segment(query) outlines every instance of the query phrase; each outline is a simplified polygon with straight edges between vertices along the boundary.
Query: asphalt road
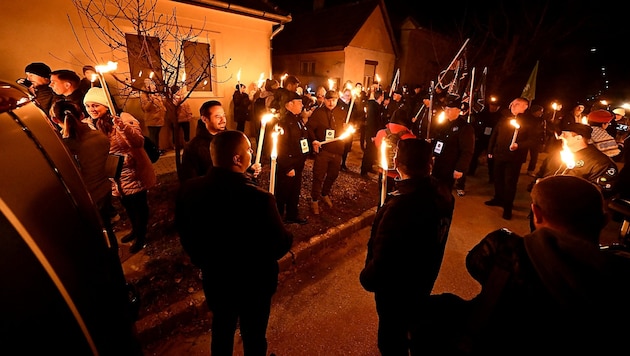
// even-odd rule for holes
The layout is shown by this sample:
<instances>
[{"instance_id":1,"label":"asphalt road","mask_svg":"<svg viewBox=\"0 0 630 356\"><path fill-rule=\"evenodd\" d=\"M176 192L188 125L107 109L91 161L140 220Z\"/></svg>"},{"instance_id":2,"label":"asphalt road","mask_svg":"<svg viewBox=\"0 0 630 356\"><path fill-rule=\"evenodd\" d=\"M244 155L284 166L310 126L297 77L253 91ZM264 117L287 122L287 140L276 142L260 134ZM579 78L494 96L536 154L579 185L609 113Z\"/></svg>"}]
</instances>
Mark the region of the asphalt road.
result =
<instances>
[{"instance_id":1,"label":"asphalt road","mask_svg":"<svg viewBox=\"0 0 630 356\"><path fill-rule=\"evenodd\" d=\"M274 299L268 330L269 351L279 356L297 355L356 356L379 355L376 343L377 319L372 293L363 290L357 278L364 262L370 227L359 231L343 242L324 250L309 262L284 275ZM476 177L468 177L465 197L456 197L455 210L443 262L433 293L451 292L469 300L481 290L478 283L469 276L464 265L466 253L488 233L496 229L505 227L519 234L529 233L529 196L525 187L532 179L523 172L519 181L519 187L511 221L502 219L502 208L485 206L483 202L492 198L493 188L488 181L486 166L480 166ZM197 335L176 334L151 351L151 355L171 356L180 355L209 355L210 332L206 331ZM602 240L615 240L620 224L610 221ZM242 346L237 332L235 339L235 355L242 355Z\"/></svg>"}]
</instances>

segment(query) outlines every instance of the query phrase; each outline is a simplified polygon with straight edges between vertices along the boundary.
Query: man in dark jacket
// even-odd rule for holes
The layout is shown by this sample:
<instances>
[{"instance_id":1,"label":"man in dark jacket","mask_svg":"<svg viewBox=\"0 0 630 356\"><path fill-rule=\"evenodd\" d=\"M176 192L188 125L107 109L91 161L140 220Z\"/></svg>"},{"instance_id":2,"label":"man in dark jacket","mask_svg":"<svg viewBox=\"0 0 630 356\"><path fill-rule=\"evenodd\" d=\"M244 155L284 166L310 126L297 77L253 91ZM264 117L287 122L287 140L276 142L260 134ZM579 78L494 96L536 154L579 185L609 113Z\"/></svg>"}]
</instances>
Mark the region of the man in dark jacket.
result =
<instances>
[{"instance_id":1,"label":"man in dark jacket","mask_svg":"<svg viewBox=\"0 0 630 356\"><path fill-rule=\"evenodd\" d=\"M352 135L341 140L337 138L343 135L350 125L345 124L346 113L338 104L339 97L336 91L330 89L325 96L324 106L316 108L307 123L308 135L314 151L315 155L313 166L313 178L311 190L311 205L313 213L317 216L320 212L319 202L320 198L325 202L328 207L332 208L333 204L330 195L333 185L337 178L341 169L342 157L344 150L345 140L352 140Z\"/></svg>"},{"instance_id":2,"label":"man in dark jacket","mask_svg":"<svg viewBox=\"0 0 630 356\"><path fill-rule=\"evenodd\" d=\"M58 98L49 85L50 83L50 78L51 70L49 66L44 63L39 62L35 62L25 66L25 72L26 78L18 80L18 83L27 87L29 92L34 98L36 105L48 116L50 113L51 108L53 104Z\"/></svg>"},{"instance_id":3,"label":"man in dark jacket","mask_svg":"<svg viewBox=\"0 0 630 356\"><path fill-rule=\"evenodd\" d=\"M497 124L491 135L487 153L489 159L494 159L494 186L495 190L493 198L485 203L485 205L503 207L503 218L509 221L512 217L512 210L521 168L526 159L533 135L530 135L530 128L525 124L523 115L529 105L529 101L524 98L516 98L510 103L509 107Z\"/></svg>"},{"instance_id":4,"label":"man in dark jacket","mask_svg":"<svg viewBox=\"0 0 630 356\"><path fill-rule=\"evenodd\" d=\"M603 306L611 305L611 301L628 296L627 276L629 272L627 259L601 251L599 247L599 236L607 221L602 195L592 183L582 178L571 176L553 176L539 180L531 192L535 231L522 238L503 229L489 234L467 254L466 265L469 272L482 286L482 293L477 297L478 309L485 312L477 318L476 328L471 328L474 354L489 355L504 353L530 355L545 350L552 353L571 354L615 354L627 348L624 330L616 326L619 320L628 320L628 308L611 312Z\"/></svg>"},{"instance_id":5,"label":"man in dark jacket","mask_svg":"<svg viewBox=\"0 0 630 356\"><path fill-rule=\"evenodd\" d=\"M306 159L310 151L307 135L307 130L301 116L303 105L302 97L295 92L288 92L281 97L281 118L278 125L283 129L283 134L278 136L278 150L275 193L278 209L281 216L286 212L285 222L303 224L307 223L306 219L299 217L299 201L302 184L302 177Z\"/></svg>"},{"instance_id":6,"label":"man in dark jacket","mask_svg":"<svg viewBox=\"0 0 630 356\"><path fill-rule=\"evenodd\" d=\"M580 177L585 179L596 185L600 190L606 199L614 196L615 186L618 180L618 168L615 162L609 157L599 150L592 144L588 143L592 133L592 128L588 125L577 123L564 124L561 130L561 139L566 147L573 155L572 162L563 161L562 156L560 151L553 151L548 154L537 173L532 185L541 178L557 175L567 175Z\"/></svg>"},{"instance_id":7,"label":"man in dark jacket","mask_svg":"<svg viewBox=\"0 0 630 356\"><path fill-rule=\"evenodd\" d=\"M217 133L226 130L227 123L224 109L219 101L214 100L210 100L201 105L200 112L200 117L195 136L185 145L182 156L182 161L180 179L182 181L195 177L202 176L212 167L212 160L210 154L210 145L213 138Z\"/></svg>"},{"instance_id":8,"label":"man in dark jacket","mask_svg":"<svg viewBox=\"0 0 630 356\"><path fill-rule=\"evenodd\" d=\"M434 147L434 155L435 159L432 173L447 189L452 190L456 180L462 178L468 170L473 156L475 139L474 128L467 122L465 117L461 115L462 103L460 99L452 99L445 105L445 116L448 121L443 123L443 127L436 133L436 137L433 141Z\"/></svg>"},{"instance_id":9,"label":"man in dark jacket","mask_svg":"<svg viewBox=\"0 0 630 356\"><path fill-rule=\"evenodd\" d=\"M278 261L291 249L293 235L285 229L272 194L251 184L245 174L251 164L252 156L251 142L243 132L231 130L217 133L213 139L210 148L213 166L206 176L195 178L183 183L176 199L175 221L182 246L194 264L202 270L203 286L207 304L213 315L212 322L211 355L232 355L235 331L238 323L246 354L267 355L266 332L271 305L271 299L277 288L279 269ZM221 224L227 232L222 233L208 225L208 218Z\"/></svg>"},{"instance_id":10,"label":"man in dark jacket","mask_svg":"<svg viewBox=\"0 0 630 356\"><path fill-rule=\"evenodd\" d=\"M382 103L384 98L382 90L375 90L373 93L373 98L369 99L367 103L367 116L365 132L367 144L363 154L361 166L361 176L367 177L368 173L376 173L372 166L376 163L377 155L377 149L374 140L379 129L383 113Z\"/></svg>"},{"instance_id":11,"label":"man in dark jacket","mask_svg":"<svg viewBox=\"0 0 630 356\"><path fill-rule=\"evenodd\" d=\"M399 140L395 163L401 177L397 185L398 190L392 193L391 198L378 210L374 220L368 245L365 266L360 275L360 282L365 289L375 293L376 309L379 317L378 336L378 347L383 355L407 355L410 350L412 355L419 354L423 341L423 332L419 325L423 308L430 294L439 271L454 209L454 199L450 191L444 189L431 174L432 144L422 139L409 138Z\"/></svg>"},{"instance_id":12,"label":"man in dark jacket","mask_svg":"<svg viewBox=\"0 0 630 356\"><path fill-rule=\"evenodd\" d=\"M233 94L233 108L234 120L237 125L236 129L241 132L245 132L245 126L246 122L250 120L251 102L249 95L246 91L246 86L241 83L236 85L235 90Z\"/></svg>"}]
</instances>

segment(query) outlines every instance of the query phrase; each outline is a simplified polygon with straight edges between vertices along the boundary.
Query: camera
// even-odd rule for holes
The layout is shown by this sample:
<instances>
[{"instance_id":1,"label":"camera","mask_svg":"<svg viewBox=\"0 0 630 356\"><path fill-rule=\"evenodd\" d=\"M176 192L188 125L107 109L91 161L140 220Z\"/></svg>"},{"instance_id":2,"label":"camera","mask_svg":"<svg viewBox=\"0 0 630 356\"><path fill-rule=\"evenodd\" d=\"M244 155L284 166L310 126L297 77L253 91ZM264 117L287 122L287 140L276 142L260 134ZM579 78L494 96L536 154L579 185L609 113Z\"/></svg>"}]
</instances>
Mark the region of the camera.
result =
<instances>
[{"instance_id":1,"label":"camera","mask_svg":"<svg viewBox=\"0 0 630 356\"><path fill-rule=\"evenodd\" d=\"M16 80L16 83L25 87L28 89L29 88L32 86L32 82L25 78L20 78Z\"/></svg>"}]
</instances>

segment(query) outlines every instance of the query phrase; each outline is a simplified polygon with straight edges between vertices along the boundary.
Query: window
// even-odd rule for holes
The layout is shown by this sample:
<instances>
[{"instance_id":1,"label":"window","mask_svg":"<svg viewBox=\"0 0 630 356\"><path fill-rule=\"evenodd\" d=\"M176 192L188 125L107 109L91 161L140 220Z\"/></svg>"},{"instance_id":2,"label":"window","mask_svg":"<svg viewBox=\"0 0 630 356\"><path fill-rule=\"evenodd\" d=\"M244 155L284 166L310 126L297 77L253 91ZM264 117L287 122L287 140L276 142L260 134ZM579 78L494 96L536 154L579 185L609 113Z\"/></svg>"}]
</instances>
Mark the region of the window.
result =
<instances>
[{"instance_id":1,"label":"window","mask_svg":"<svg viewBox=\"0 0 630 356\"><path fill-rule=\"evenodd\" d=\"M125 38L127 45L127 52L131 74L132 86L140 90L144 85L144 80L156 78L161 80L162 76L162 61L160 53L160 41L158 37L142 36L131 34L125 34Z\"/></svg>"},{"instance_id":2,"label":"window","mask_svg":"<svg viewBox=\"0 0 630 356\"><path fill-rule=\"evenodd\" d=\"M367 60L365 61L364 72L364 85L369 88L372 84L376 82L375 76L376 74L376 68L379 62L375 61Z\"/></svg>"},{"instance_id":3,"label":"window","mask_svg":"<svg viewBox=\"0 0 630 356\"><path fill-rule=\"evenodd\" d=\"M124 35L127 43L127 53L131 75L132 87L137 90L144 88L146 79L154 79L154 84L171 83L175 77L168 69L165 73L162 68L174 68L179 65L178 83L181 87L185 79L188 90L191 90L195 82L199 80L199 84L194 89L192 96L196 96L195 93L204 96L211 94L216 89L213 80L214 69L212 64L213 58L211 51L211 44L207 42L182 41L180 48L161 48L162 43L159 38L150 36L142 36L128 33ZM161 49L166 53L176 54L177 57L161 57ZM162 87L154 89L161 91Z\"/></svg>"},{"instance_id":4,"label":"window","mask_svg":"<svg viewBox=\"0 0 630 356\"><path fill-rule=\"evenodd\" d=\"M305 76L314 76L315 74L315 62L309 61L305 61L300 63L300 75Z\"/></svg>"},{"instance_id":5,"label":"window","mask_svg":"<svg viewBox=\"0 0 630 356\"><path fill-rule=\"evenodd\" d=\"M199 92L213 92L212 71L212 58L210 48L210 44L201 42L184 41L183 46L184 60L185 64L186 78L188 83L194 82L198 78L202 78L200 84L196 87L194 91Z\"/></svg>"}]
</instances>

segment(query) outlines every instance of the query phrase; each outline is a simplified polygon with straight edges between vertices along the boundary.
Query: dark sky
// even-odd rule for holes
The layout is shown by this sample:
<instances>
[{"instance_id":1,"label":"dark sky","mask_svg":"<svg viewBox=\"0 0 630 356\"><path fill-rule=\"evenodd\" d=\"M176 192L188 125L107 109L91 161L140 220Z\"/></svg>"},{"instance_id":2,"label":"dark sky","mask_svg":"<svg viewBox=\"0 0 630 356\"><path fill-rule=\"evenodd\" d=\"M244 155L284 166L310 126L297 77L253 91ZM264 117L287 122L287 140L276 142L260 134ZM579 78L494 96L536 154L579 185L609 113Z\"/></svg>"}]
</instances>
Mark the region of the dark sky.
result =
<instances>
[{"instance_id":1,"label":"dark sky","mask_svg":"<svg viewBox=\"0 0 630 356\"><path fill-rule=\"evenodd\" d=\"M536 60L540 61L537 83L537 96L544 100L584 101L600 92L619 101L630 95L626 88L630 80L627 60L623 54L625 37L630 36L630 23L624 16L630 8L630 4L599 6L595 4L582 4L571 0L485 1L470 1L452 0L448 2L400 0L384 0L393 26L408 16L415 18L421 26L443 32L457 38L471 38L471 44L478 36L501 37L510 32L510 36L527 37L534 45L518 49L516 55L524 59L514 71L514 80L520 83L515 86L524 86ZM313 0L270 0L293 14L313 11ZM355 0L327 0L325 6L334 6ZM493 26L493 33L484 33L484 29ZM531 29L540 28L537 38ZM496 65L488 70L499 70ZM591 48L596 48L597 52L591 52ZM478 64L468 63L474 67Z\"/></svg>"}]
</instances>

